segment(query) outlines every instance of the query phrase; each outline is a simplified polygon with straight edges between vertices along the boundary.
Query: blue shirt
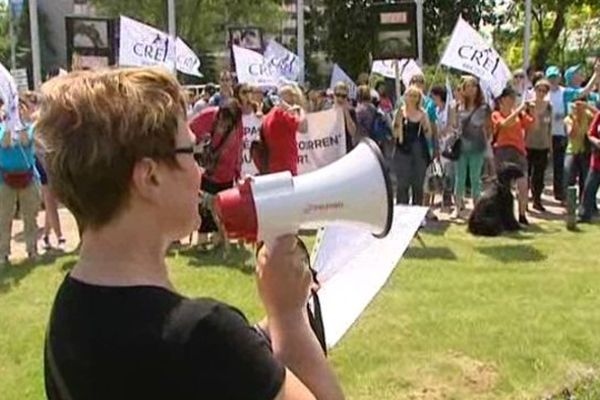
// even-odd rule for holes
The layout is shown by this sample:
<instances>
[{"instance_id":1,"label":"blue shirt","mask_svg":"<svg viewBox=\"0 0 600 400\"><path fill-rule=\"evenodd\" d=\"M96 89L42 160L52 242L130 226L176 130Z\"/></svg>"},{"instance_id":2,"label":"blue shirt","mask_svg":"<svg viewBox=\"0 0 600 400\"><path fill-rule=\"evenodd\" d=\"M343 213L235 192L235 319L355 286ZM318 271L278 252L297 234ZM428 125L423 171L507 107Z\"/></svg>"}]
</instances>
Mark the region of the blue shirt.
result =
<instances>
[{"instance_id":1,"label":"blue shirt","mask_svg":"<svg viewBox=\"0 0 600 400\"><path fill-rule=\"evenodd\" d=\"M23 172L33 168L35 180L39 180L39 176L35 167L34 149L33 138L34 130L32 126L27 129L30 144L26 146L23 146L13 140L13 146L6 148L1 146L5 134L9 134L3 125L0 125L0 170L7 172ZM2 176L0 173L0 184L3 184Z\"/></svg>"},{"instance_id":2,"label":"blue shirt","mask_svg":"<svg viewBox=\"0 0 600 400\"><path fill-rule=\"evenodd\" d=\"M423 102L423 106L425 110L432 125L436 124L437 122L437 108L432 98L428 96L425 96Z\"/></svg>"}]
</instances>

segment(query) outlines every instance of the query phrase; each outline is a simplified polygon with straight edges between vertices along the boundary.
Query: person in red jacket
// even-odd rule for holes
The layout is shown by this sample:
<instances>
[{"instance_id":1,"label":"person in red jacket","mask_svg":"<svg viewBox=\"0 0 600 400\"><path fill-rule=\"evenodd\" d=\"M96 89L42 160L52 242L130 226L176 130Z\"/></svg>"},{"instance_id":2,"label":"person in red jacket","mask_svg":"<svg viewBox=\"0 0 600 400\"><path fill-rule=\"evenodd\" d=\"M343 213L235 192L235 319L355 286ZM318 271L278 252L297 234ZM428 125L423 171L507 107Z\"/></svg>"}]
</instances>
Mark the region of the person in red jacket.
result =
<instances>
[{"instance_id":1,"label":"person in red jacket","mask_svg":"<svg viewBox=\"0 0 600 400\"><path fill-rule=\"evenodd\" d=\"M210 136L214 159L213 166L205 166L205 169L200 189L203 194L203 204L201 208L202 223L199 230L200 236L198 240L199 244L206 244L208 240L208 234L214 232L220 232L212 214L211 209L212 197L221 191L232 188L234 184L240 177L242 156L243 133L241 108L237 100L230 100L220 107L208 107L190 121L190 128L196 138L196 142L199 143L208 136ZM223 239L222 235L216 235L213 244L218 244Z\"/></svg>"},{"instance_id":2,"label":"person in red jacket","mask_svg":"<svg viewBox=\"0 0 600 400\"><path fill-rule=\"evenodd\" d=\"M290 85L281 87L279 91L280 102L264 117L262 125L262 139L267 149L268 156L267 163L267 172L272 173L290 171L293 175L297 175L298 169L298 146L296 136L297 131L303 133L307 132L308 128L305 112L303 108L303 95L299 88L295 86Z\"/></svg>"}]
</instances>

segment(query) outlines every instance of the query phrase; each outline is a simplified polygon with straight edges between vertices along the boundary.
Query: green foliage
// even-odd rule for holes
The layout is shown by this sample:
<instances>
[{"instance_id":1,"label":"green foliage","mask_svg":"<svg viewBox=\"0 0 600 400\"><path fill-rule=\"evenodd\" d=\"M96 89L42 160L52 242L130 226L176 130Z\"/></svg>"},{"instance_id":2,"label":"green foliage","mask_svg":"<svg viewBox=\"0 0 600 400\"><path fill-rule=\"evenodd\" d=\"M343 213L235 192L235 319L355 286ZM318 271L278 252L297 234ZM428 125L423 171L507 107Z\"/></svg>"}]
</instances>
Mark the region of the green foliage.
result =
<instances>
[{"instance_id":1,"label":"green foliage","mask_svg":"<svg viewBox=\"0 0 600 400\"><path fill-rule=\"evenodd\" d=\"M597 252L589 251L598 245L599 225L582 226L580 233L567 232L562 221L541 223L516 236L484 239L467 235L464 226L452 225L446 230L426 228L421 234L425 247L414 241L383 289L333 350L330 357L348 398L357 400L436 399L542 399L547 394L556 394L551 400L565 400L574 398L557 394L570 392L580 400L597 400L600 393L600 338L596 328L600 325ZM76 261L76 256L70 255L56 260L41 260L38 265L19 265L0 272L0 392L3 400L35 400L44 398L42 362L44 333L52 302L57 288ZM217 254L183 251L168 258L170 278L179 291L190 297L213 297L239 307L253 323L264 315L256 290L252 268L243 268L244 255L235 253L232 262L224 263Z\"/></svg>"},{"instance_id":2,"label":"green foliage","mask_svg":"<svg viewBox=\"0 0 600 400\"><path fill-rule=\"evenodd\" d=\"M280 26L282 15L280 8L281 1L275 0L178 0L176 4L177 32L201 58L203 65L201 69L207 80L214 80L216 75L214 59L206 54L223 52L227 43L227 28L234 26L258 26L262 28L268 33L274 33ZM106 15L116 17L124 15L165 30L167 26L166 1L162 0L91 0Z\"/></svg>"}]
</instances>

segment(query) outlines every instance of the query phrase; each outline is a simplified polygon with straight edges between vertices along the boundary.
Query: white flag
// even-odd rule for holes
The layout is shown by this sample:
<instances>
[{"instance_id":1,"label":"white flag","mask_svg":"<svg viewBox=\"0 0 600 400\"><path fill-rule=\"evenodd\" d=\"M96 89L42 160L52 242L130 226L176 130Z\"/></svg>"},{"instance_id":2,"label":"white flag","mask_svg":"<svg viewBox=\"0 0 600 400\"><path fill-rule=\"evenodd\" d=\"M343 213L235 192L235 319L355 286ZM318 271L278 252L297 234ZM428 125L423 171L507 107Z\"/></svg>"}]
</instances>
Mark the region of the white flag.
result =
<instances>
[{"instance_id":1,"label":"white flag","mask_svg":"<svg viewBox=\"0 0 600 400\"><path fill-rule=\"evenodd\" d=\"M352 99L356 99L357 90L357 86L341 67L337 64L334 65L331 78L330 87L332 89L334 89L335 84L339 82L344 82L348 85L349 89L349 97Z\"/></svg>"},{"instance_id":2,"label":"white flag","mask_svg":"<svg viewBox=\"0 0 600 400\"><path fill-rule=\"evenodd\" d=\"M5 105L6 115L6 127L14 136L20 130L25 128L21 121L19 113L19 102L17 86L13 77L7 69L0 63L0 94Z\"/></svg>"},{"instance_id":3,"label":"white flag","mask_svg":"<svg viewBox=\"0 0 600 400\"><path fill-rule=\"evenodd\" d=\"M175 40L165 33L157 29L127 17L121 16L120 21L120 35L119 58L119 64L123 66L153 66L160 65L164 66L170 70L174 70L176 58L176 49Z\"/></svg>"},{"instance_id":4,"label":"white flag","mask_svg":"<svg viewBox=\"0 0 600 400\"><path fill-rule=\"evenodd\" d=\"M401 75L401 79L406 88L410 83L410 79L415 75L424 73L422 71L414 59L402 59L398 61L399 74ZM371 72L381 75L388 78L395 79L395 75L394 60L377 60L373 63Z\"/></svg>"},{"instance_id":5,"label":"white flag","mask_svg":"<svg viewBox=\"0 0 600 400\"><path fill-rule=\"evenodd\" d=\"M237 78L240 83L247 83L260 86L261 87L278 87L280 82L280 77L275 67L266 63L264 56L257 52L234 45L233 46L233 53L235 62Z\"/></svg>"},{"instance_id":6,"label":"white flag","mask_svg":"<svg viewBox=\"0 0 600 400\"><path fill-rule=\"evenodd\" d=\"M199 58L189 46L182 39L178 37L176 41L176 64L177 70L183 73L190 75L196 76L202 78L203 76L199 69L201 65L201 62Z\"/></svg>"},{"instance_id":7,"label":"white flag","mask_svg":"<svg viewBox=\"0 0 600 400\"><path fill-rule=\"evenodd\" d=\"M495 97L499 96L511 78L511 74L510 70L503 59L493 47L486 43L482 36L466 22L460 16L450 41L442 59L440 64L472 74L488 84L492 93Z\"/></svg>"},{"instance_id":8,"label":"white flag","mask_svg":"<svg viewBox=\"0 0 600 400\"><path fill-rule=\"evenodd\" d=\"M304 65L298 56L274 40L270 40L265 50L264 54L265 62L275 68L279 76L289 81L297 82L299 78L300 72L304 69Z\"/></svg>"}]
</instances>

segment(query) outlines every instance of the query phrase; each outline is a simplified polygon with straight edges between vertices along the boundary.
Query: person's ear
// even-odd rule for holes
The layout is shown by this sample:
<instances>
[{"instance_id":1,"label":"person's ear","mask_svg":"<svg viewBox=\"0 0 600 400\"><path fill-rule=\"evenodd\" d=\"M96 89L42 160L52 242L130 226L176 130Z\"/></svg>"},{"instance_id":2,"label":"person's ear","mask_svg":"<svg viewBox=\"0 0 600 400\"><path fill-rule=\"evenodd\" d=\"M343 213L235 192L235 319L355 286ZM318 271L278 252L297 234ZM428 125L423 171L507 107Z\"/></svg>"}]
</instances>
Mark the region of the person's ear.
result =
<instances>
[{"instance_id":1,"label":"person's ear","mask_svg":"<svg viewBox=\"0 0 600 400\"><path fill-rule=\"evenodd\" d=\"M155 198L162 183L162 178L158 164L155 160L148 158L143 158L134 165L131 181L132 181L132 186L136 193L141 197L148 200Z\"/></svg>"}]
</instances>

